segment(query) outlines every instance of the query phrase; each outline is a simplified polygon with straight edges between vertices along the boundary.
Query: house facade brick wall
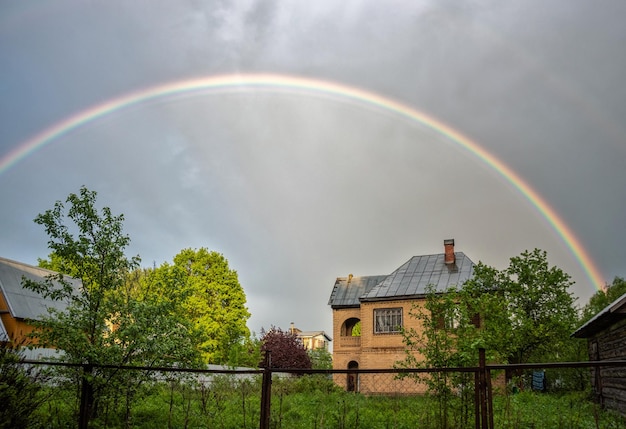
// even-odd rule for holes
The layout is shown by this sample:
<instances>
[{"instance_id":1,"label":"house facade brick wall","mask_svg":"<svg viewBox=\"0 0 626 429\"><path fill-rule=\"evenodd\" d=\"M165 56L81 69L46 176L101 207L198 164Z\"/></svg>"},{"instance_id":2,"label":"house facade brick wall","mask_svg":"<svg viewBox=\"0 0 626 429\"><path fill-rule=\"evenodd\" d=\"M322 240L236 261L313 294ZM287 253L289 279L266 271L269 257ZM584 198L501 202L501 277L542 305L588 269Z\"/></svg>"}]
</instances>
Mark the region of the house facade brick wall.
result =
<instances>
[{"instance_id":1,"label":"house facade brick wall","mask_svg":"<svg viewBox=\"0 0 626 429\"><path fill-rule=\"evenodd\" d=\"M333 335L335 339L333 351L333 369L391 369L406 358L406 346L403 341L402 329L413 329L419 332L423 329L421 321L411 315L424 306L429 288L443 292L452 286L460 286L473 275L473 262L461 252L453 252L454 240L445 240L445 253L413 257L390 275L358 277L351 275L337 278L328 303L333 310ZM427 387L423 384L417 384L411 379L398 380L395 374L377 374L376 379L369 374L363 374L357 381L352 374L335 374L334 381L345 389L375 394L398 394L423 393ZM353 336L353 328L358 322L359 336ZM401 329L393 325L401 318Z\"/></svg>"},{"instance_id":2,"label":"house facade brick wall","mask_svg":"<svg viewBox=\"0 0 626 429\"><path fill-rule=\"evenodd\" d=\"M411 312L424 303L423 298L414 300L397 300L378 302L363 302L360 308L338 309L333 310L333 332L335 340L333 352L333 368L338 369L358 368L363 369L392 369L396 363L406 359L406 350L402 333L375 333L374 310L394 309L402 308L403 328L421 330L421 324L415 317L409 316ZM425 392L425 385L417 384L412 379L398 380L395 374L376 374L359 377L358 390L364 393L387 394L394 394L400 392L404 394ZM361 323L361 336L350 336L345 330L345 322L354 319L359 319ZM342 374L336 374L334 379L337 384L345 389L349 390L348 376Z\"/></svg>"}]
</instances>

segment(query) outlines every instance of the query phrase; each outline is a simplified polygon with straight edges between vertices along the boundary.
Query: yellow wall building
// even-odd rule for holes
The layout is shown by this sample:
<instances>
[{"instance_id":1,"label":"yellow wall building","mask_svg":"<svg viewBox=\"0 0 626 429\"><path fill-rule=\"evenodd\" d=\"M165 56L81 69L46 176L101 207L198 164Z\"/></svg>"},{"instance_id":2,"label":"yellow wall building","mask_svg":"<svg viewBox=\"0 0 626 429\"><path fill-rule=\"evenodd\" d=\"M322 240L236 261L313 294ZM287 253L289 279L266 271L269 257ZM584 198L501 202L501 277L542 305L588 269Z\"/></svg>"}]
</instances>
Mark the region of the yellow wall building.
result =
<instances>
[{"instance_id":1,"label":"yellow wall building","mask_svg":"<svg viewBox=\"0 0 626 429\"><path fill-rule=\"evenodd\" d=\"M32 320L39 320L43 316L47 315L49 307L63 312L66 307L66 303L45 298L33 291L26 289L22 286L23 279L42 282L49 276L58 274L52 271L0 257L0 342L16 347L29 345L30 341L28 335L33 331ZM49 356L51 352L47 349L24 350L28 358L33 358ZM65 278L76 288L80 287L80 281L69 278Z\"/></svg>"}]
</instances>

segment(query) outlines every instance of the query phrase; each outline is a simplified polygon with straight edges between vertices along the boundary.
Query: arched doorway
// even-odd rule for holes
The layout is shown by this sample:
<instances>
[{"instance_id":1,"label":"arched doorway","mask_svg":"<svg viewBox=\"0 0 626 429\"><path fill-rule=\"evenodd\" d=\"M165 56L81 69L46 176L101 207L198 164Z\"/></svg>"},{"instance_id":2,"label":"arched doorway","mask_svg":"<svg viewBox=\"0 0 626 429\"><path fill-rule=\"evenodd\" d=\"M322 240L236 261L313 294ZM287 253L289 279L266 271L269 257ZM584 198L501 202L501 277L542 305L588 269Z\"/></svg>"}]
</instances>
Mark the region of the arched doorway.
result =
<instances>
[{"instance_id":1,"label":"arched doorway","mask_svg":"<svg viewBox=\"0 0 626 429\"><path fill-rule=\"evenodd\" d=\"M347 372L347 391L352 392L359 392L359 373L353 373ZM358 370L359 366L357 361L349 361L347 369L350 370Z\"/></svg>"}]
</instances>

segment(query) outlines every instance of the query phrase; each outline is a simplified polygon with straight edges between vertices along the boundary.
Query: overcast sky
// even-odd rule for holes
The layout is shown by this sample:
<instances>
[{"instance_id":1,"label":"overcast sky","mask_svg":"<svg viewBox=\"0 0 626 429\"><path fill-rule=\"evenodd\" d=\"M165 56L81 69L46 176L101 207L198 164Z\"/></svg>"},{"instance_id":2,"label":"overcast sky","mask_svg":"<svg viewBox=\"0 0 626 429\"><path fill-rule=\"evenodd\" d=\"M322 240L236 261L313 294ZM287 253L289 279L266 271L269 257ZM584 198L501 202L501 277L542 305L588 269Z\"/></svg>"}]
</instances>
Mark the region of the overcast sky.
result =
<instances>
[{"instance_id":1,"label":"overcast sky","mask_svg":"<svg viewBox=\"0 0 626 429\"><path fill-rule=\"evenodd\" d=\"M20 2L0 0L0 165L36 134L97 105L152 86L218 75L266 73L327 81L361 89L401 103L432 117L477 143L523 178L553 209L575 234L597 266L605 282L626 274L626 173L626 25L626 2L616 1L327 1L54 1ZM48 254L46 234L32 219L83 185L98 192L99 203L125 215L125 229L133 241L128 255L140 254L144 267L169 261L182 249L203 247L223 253L240 277L252 316L248 324L253 331L294 322L300 329L332 331L332 315L327 303L336 276L388 274L415 255L443 252L443 239L455 238L457 251L501 269L524 249L544 248L551 262L572 275L580 305L596 290L575 255L538 209L488 164L441 133L372 104L295 88L243 87L162 97L105 115L51 141L18 162L0 171L0 256L32 264Z\"/></svg>"}]
</instances>

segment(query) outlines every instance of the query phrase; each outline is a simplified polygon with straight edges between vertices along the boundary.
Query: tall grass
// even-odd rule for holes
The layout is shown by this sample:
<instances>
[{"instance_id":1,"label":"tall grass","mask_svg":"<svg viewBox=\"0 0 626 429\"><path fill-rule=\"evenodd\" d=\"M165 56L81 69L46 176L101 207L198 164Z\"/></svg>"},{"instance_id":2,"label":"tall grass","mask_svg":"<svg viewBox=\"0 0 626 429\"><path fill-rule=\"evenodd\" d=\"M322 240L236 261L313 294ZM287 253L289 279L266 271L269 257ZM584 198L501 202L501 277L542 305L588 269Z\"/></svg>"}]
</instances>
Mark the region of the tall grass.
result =
<instances>
[{"instance_id":1,"label":"tall grass","mask_svg":"<svg viewBox=\"0 0 626 429\"><path fill-rule=\"evenodd\" d=\"M235 378L228 376L217 376L202 383L185 380L162 381L143 385L135 396L129 414L126 408L124 393L108 398L106 404L99 404L100 414L89 426L95 428L191 428L250 429L259 427L261 385L259 377ZM272 389L271 427L278 429L385 429L442 428L435 398L427 396L367 396L343 391L324 375L274 378ZM590 428L626 428L626 420L616 414L603 410L583 393L553 394L522 392L515 394L497 394L494 399L494 418L496 427L505 429L530 428ZM43 394L52 394L51 398L34 412L31 428L76 428L76 404L70 400L75 393L62 385L45 387ZM474 427L473 416L466 416L468 408L473 413L473 403L468 407L460 397L453 397L451 405L451 413L448 417L448 426L461 429Z\"/></svg>"}]
</instances>

